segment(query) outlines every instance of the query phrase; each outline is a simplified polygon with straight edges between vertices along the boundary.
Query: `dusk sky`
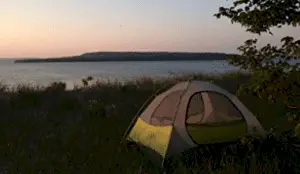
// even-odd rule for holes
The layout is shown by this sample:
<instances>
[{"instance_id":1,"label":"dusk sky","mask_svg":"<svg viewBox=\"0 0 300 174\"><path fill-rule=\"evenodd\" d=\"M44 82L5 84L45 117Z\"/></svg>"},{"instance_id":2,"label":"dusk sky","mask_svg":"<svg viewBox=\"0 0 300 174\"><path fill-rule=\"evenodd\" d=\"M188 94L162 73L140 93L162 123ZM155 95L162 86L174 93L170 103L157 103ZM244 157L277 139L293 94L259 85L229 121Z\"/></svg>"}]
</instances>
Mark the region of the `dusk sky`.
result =
<instances>
[{"instance_id":1,"label":"dusk sky","mask_svg":"<svg viewBox=\"0 0 300 174\"><path fill-rule=\"evenodd\" d=\"M227 19L217 19L212 15L218 11L218 7L232 2L224 0L194 0L190 1L178 0L0 0L0 58L29 57L40 57L63 56L75 55L93 51L178 51L201 52L221 52L232 53L236 52L236 48L253 35L247 34L239 24L233 24ZM291 27L275 30L274 31L275 36L265 36L261 38L264 43L269 43L278 44L281 37L288 35L300 38L300 29Z\"/></svg>"}]
</instances>

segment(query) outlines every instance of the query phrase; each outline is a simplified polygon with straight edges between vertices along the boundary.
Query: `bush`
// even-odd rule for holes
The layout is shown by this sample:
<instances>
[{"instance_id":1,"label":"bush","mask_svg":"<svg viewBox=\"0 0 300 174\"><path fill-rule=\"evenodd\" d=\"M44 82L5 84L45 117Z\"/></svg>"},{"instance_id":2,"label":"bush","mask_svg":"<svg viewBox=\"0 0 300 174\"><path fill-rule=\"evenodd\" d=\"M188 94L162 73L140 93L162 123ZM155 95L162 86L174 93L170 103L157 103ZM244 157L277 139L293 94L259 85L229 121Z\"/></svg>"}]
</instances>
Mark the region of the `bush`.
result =
<instances>
[{"instance_id":1,"label":"bush","mask_svg":"<svg viewBox=\"0 0 300 174\"><path fill-rule=\"evenodd\" d=\"M22 86L14 90L7 90L2 93L5 97L0 100L0 153L5 155L0 155L0 170L5 170L9 173L128 173L136 173L143 164L143 172L157 173L161 170L154 166L138 150L131 150L120 144L121 138L138 110L149 97L157 90L161 92L179 81L190 79L201 79L213 82L233 92L237 89L236 85L240 85L249 79L249 75L243 74L239 75L211 76L200 74L184 75L158 79L149 78L123 83L115 82L105 83L101 82L72 90L65 90L63 83L55 83L50 87L40 87ZM233 143L209 145L199 147L186 152L181 156L166 161L166 170L172 173L236 173L248 170L253 174L263 170L273 173L288 168L289 173L297 173L299 160L295 154L299 154L298 141L289 133L281 133L288 130L292 131L293 127L288 120L283 119L284 107L281 103L273 104L246 94L239 98L259 117L266 130L275 126L278 128L264 140L247 138L243 141ZM275 113L279 117L274 117Z\"/></svg>"}]
</instances>

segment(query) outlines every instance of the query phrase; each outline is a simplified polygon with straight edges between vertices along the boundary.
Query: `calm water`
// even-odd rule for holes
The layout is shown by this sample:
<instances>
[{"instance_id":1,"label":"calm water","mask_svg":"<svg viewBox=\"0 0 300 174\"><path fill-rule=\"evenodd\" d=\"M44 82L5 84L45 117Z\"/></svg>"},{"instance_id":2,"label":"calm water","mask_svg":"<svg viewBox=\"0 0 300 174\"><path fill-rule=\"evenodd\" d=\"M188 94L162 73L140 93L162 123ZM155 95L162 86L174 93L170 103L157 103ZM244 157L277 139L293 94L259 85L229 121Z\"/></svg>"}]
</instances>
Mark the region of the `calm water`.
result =
<instances>
[{"instance_id":1,"label":"calm water","mask_svg":"<svg viewBox=\"0 0 300 174\"><path fill-rule=\"evenodd\" d=\"M67 63L53 63L19 64L14 64L12 60L0 59L0 82L8 85L25 84L33 84L46 85L55 81L61 81L66 82L68 88L72 88L76 84L80 84L82 78L89 76L95 77L96 79L107 80L126 80L142 76L166 76L172 74L197 72L212 73L219 73L237 70L235 67L231 66L225 61L191 61L169 62L101 62Z\"/></svg>"}]
</instances>

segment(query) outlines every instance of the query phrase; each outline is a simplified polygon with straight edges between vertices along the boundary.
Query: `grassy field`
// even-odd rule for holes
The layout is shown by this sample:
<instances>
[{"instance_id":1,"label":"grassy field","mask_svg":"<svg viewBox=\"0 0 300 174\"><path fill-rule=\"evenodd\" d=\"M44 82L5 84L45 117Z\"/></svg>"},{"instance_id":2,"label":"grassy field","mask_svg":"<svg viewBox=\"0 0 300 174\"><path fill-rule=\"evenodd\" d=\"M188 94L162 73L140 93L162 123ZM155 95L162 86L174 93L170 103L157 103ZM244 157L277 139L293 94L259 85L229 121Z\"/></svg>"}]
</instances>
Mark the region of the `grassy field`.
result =
<instances>
[{"instance_id":1,"label":"grassy field","mask_svg":"<svg viewBox=\"0 0 300 174\"><path fill-rule=\"evenodd\" d=\"M142 163L145 173L158 173L158 168L151 165L137 149L132 149L120 143L123 134L138 110L149 97L158 89L162 88L166 89L179 81L192 78L210 81L234 93L240 85L248 82L249 76L237 73L232 73L219 76L208 76L201 74L182 75L156 80L148 78L143 78L124 83L97 83L69 91L65 91L65 85L61 83L56 83L48 87L32 87L24 85L9 89L0 84L0 170L10 173L114 173L130 174L137 173ZM299 172L299 158L298 140L291 136L289 130L294 127L295 123L287 120L284 116L284 108L282 104L270 104L253 96L243 95L239 97L250 110L257 115L262 124L267 130L276 127L275 131L263 140L247 138L232 144L208 145L186 152L184 157L179 161L168 164L165 170L171 173L247 173L295 173Z\"/></svg>"}]
</instances>

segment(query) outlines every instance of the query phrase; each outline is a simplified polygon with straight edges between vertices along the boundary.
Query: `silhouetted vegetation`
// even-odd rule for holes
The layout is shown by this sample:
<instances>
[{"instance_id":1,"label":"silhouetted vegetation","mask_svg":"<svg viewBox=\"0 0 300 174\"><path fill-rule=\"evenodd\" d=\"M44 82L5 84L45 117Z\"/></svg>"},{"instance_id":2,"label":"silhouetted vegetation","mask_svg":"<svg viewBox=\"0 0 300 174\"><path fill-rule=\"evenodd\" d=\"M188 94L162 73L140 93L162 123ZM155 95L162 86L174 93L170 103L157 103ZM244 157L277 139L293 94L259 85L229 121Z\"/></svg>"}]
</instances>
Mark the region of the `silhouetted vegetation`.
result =
<instances>
[{"instance_id":1,"label":"silhouetted vegetation","mask_svg":"<svg viewBox=\"0 0 300 174\"><path fill-rule=\"evenodd\" d=\"M258 96L258 97L269 100L271 102L283 101L286 108L287 114L295 114L299 116L300 104L300 78L299 74L300 68L300 41L289 36L281 38L282 46L273 46L269 44L260 48L257 44L258 39L250 39L237 49L243 54L240 56L229 56L230 63L236 66L252 73L252 77L248 84L243 87L243 92L248 92ZM268 33L272 35L271 27L281 28L283 26L291 26L295 27L300 26L300 0L287 0L283 1L269 0L235 0L230 7L220 7L219 12L214 15L218 18L223 17L229 18L234 23L239 23L243 27L245 27L247 32L254 34ZM291 59L295 61L295 64L290 64Z\"/></svg>"},{"instance_id":2,"label":"silhouetted vegetation","mask_svg":"<svg viewBox=\"0 0 300 174\"><path fill-rule=\"evenodd\" d=\"M11 173L136 173L143 164L143 172L158 173L159 168L152 165L137 148L132 149L120 143L122 136L136 113L145 101L158 89L165 90L179 81L191 79L196 79L210 81L235 94L240 85L244 84L251 78L248 74L232 73L219 76L209 76L201 74L178 75L173 77L158 79L144 78L123 83L107 83L97 82L89 84L92 77L85 78L87 83L70 91L65 91L65 83L55 83L47 87L32 87L24 85L9 89L2 85L0 95L0 138L0 154L0 170ZM171 173L209 173L213 171L217 173L235 173L248 171L252 173L262 173L262 171L272 173L299 173L299 141L294 137L293 129L295 122L287 120L284 116L285 108L281 102L271 103L248 94L242 94L239 98L255 113L260 121L267 130L275 129L266 138L262 139L245 138L235 143L208 145L189 150L182 156L167 160L165 170Z\"/></svg>"}]
</instances>

